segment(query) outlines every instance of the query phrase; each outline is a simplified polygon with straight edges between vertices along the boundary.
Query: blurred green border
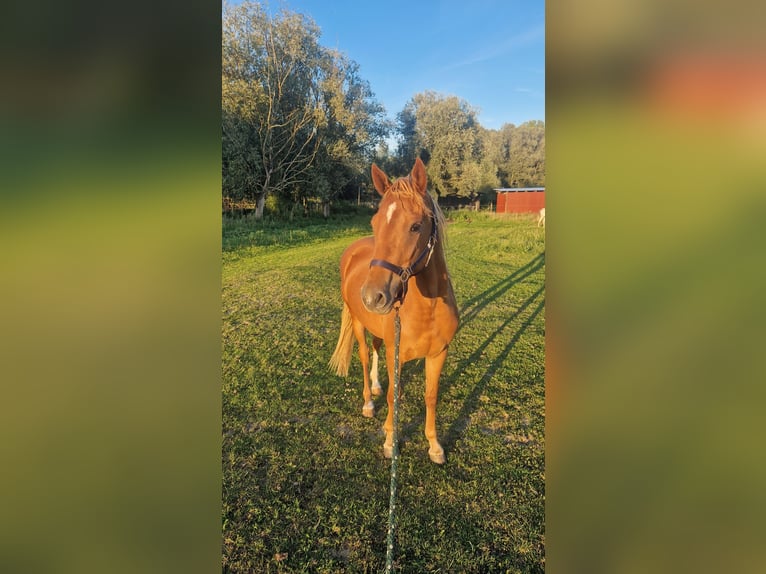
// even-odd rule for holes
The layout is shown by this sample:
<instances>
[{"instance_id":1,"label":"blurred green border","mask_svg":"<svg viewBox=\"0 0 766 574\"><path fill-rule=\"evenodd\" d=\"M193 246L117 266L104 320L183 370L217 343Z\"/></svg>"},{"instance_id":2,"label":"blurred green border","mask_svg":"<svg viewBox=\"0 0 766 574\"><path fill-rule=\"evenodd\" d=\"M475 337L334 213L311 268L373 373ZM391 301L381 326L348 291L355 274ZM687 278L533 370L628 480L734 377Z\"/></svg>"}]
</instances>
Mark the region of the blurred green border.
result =
<instances>
[{"instance_id":1,"label":"blurred green border","mask_svg":"<svg viewBox=\"0 0 766 574\"><path fill-rule=\"evenodd\" d=\"M0 379L4 390L0 408L3 509L0 520L0 572L208 572L220 569L220 4L195 2L110 4L82 3L18 5L2 42L14 58L2 60L3 93L0 99L0 235L2 239Z\"/></svg>"},{"instance_id":2,"label":"blurred green border","mask_svg":"<svg viewBox=\"0 0 766 574\"><path fill-rule=\"evenodd\" d=\"M0 101L0 234L3 240L1 377L4 393L0 408L3 509L0 525L0 571L204 572L220 568L220 3L14 4L15 20L3 35L2 92ZM764 571L766 467L759 447L764 389L764 223L766 219L763 108L693 114L681 107L658 107L648 94L653 70L679 54L764 62L763 7L683 1L610 3L589 0L547 3L547 410L546 562L550 572L677 572Z\"/></svg>"},{"instance_id":3,"label":"blurred green border","mask_svg":"<svg viewBox=\"0 0 766 574\"><path fill-rule=\"evenodd\" d=\"M547 303L547 416L546 567L551 572L681 572L764 571L766 465L758 447L766 371L763 359L766 279L763 255L766 244L766 132L763 82L748 72L766 69L766 47L751 14L707 3L653 2L605 3L549 2L547 16Z\"/></svg>"}]
</instances>

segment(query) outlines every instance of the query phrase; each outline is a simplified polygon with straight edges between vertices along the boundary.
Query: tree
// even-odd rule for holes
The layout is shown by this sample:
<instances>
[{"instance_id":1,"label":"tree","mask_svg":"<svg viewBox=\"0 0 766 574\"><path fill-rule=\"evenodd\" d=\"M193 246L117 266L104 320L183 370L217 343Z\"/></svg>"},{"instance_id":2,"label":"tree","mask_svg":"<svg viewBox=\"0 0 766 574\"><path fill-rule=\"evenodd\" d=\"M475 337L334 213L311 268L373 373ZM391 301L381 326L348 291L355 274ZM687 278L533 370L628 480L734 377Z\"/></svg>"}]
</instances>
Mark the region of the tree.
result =
<instances>
[{"instance_id":1,"label":"tree","mask_svg":"<svg viewBox=\"0 0 766 574\"><path fill-rule=\"evenodd\" d=\"M484 185L494 181L494 167L484 159L484 133L477 119L478 112L465 101L454 96L443 96L430 91L414 95L398 116L400 139L399 156L402 164L411 164L416 155L427 161L427 170L432 189L439 195L454 194L466 197L472 196Z\"/></svg>"},{"instance_id":2,"label":"tree","mask_svg":"<svg viewBox=\"0 0 766 574\"><path fill-rule=\"evenodd\" d=\"M417 122L415 105L412 99L397 115L397 129L398 137L396 155L394 159L395 168L389 173L407 173L407 170L415 163L415 159L421 156L421 152L423 144L418 135L417 128ZM428 163L427 153L425 158L421 157L421 159Z\"/></svg>"},{"instance_id":3,"label":"tree","mask_svg":"<svg viewBox=\"0 0 766 574\"><path fill-rule=\"evenodd\" d=\"M496 133L493 148L493 157L498 167L498 175L502 186L507 187L545 186L545 131L544 122L537 120L522 123L518 128L512 124L506 124Z\"/></svg>"},{"instance_id":4,"label":"tree","mask_svg":"<svg viewBox=\"0 0 766 574\"><path fill-rule=\"evenodd\" d=\"M327 121L323 127L322 136L323 143L317 155L312 171L313 180L311 194L322 201L325 217L329 214L330 201L352 185L358 190L358 186L366 176L370 162L374 156L376 146L387 134L390 127L384 116L385 109L375 101L368 82L361 78L358 64L338 52L330 51L330 57L325 64L323 88L325 114Z\"/></svg>"},{"instance_id":5,"label":"tree","mask_svg":"<svg viewBox=\"0 0 766 574\"><path fill-rule=\"evenodd\" d=\"M257 202L256 217L261 217L266 196L270 193L279 193L308 180L308 171L321 144L320 131L326 121L322 108L319 74L324 53L318 43L319 30L313 23L299 14L283 12L272 19L258 3L245 2L238 6L226 6L223 19L222 88L222 107L223 183L225 191L254 198Z\"/></svg>"},{"instance_id":6,"label":"tree","mask_svg":"<svg viewBox=\"0 0 766 574\"><path fill-rule=\"evenodd\" d=\"M261 217L266 195L275 194L296 204L312 196L321 199L327 215L330 201L365 171L377 144L389 130L382 106L376 102L368 83L360 77L358 65L338 52L324 48L319 43L320 29L308 18L285 10L271 18L259 3L245 2L238 6L225 6L223 19L222 92L222 145L223 193L228 196L253 198L257 201L256 217Z\"/></svg>"}]
</instances>

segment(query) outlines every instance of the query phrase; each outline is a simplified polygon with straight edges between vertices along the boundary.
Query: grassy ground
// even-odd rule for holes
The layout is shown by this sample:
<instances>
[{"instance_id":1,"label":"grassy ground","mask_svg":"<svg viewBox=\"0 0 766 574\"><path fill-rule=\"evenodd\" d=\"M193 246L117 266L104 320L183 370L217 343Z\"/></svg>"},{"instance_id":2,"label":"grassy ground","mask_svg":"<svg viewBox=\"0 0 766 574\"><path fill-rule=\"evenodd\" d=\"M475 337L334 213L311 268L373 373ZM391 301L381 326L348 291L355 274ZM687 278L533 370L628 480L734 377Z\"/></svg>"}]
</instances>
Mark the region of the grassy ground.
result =
<instances>
[{"instance_id":1,"label":"grassy ground","mask_svg":"<svg viewBox=\"0 0 766 574\"><path fill-rule=\"evenodd\" d=\"M353 216L295 228L244 221L223 223L223 570L227 572L380 572L384 568L390 462L382 457L382 424L386 413L385 398L377 397L375 419L362 418L361 367L356 352L348 379L333 375L326 366L337 340L341 310L337 264L341 253L352 239L369 233L369 216ZM404 365L396 570L403 572L542 572L544 568L544 233L530 219L459 213L448 226L447 256L462 319L442 374L436 424L448 460L442 467L429 462L423 428L423 361L413 361Z\"/></svg>"}]
</instances>

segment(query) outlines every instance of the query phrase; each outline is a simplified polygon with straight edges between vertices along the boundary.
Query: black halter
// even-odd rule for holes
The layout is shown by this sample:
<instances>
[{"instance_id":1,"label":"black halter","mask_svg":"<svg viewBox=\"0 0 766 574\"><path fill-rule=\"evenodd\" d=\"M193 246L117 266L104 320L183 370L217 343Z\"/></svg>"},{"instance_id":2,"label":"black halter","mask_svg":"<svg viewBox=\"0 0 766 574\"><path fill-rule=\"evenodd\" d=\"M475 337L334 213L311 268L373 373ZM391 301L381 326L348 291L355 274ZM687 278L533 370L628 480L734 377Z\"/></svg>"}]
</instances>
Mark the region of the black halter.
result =
<instances>
[{"instance_id":1,"label":"black halter","mask_svg":"<svg viewBox=\"0 0 766 574\"><path fill-rule=\"evenodd\" d=\"M402 282L402 289L401 293L394 301L394 303L399 302L402 304L407 293L408 281L412 276L416 275L425 269L428 265L437 241L437 227L436 218L432 212L431 219L432 229L427 243L425 247L412 264L405 268L399 266L382 259L372 259L369 266L380 266L394 273L399 276ZM421 269L416 271L415 269L421 262L427 256L426 263Z\"/></svg>"}]
</instances>

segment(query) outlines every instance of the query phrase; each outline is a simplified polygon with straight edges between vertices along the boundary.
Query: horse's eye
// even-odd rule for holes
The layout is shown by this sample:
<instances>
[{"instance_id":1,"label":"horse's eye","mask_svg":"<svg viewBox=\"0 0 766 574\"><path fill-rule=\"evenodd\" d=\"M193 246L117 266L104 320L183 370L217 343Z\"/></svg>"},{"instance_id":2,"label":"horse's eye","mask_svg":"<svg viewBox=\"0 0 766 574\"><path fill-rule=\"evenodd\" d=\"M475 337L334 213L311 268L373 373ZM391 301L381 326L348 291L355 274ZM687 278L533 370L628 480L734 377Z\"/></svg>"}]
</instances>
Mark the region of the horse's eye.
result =
<instances>
[{"instance_id":1,"label":"horse's eye","mask_svg":"<svg viewBox=\"0 0 766 574\"><path fill-rule=\"evenodd\" d=\"M418 223L413 224L410 229L411 232L415 233L420 232L422 224L418 222Z\"/></svg>"}]
</instances>

